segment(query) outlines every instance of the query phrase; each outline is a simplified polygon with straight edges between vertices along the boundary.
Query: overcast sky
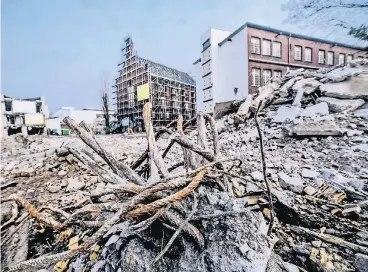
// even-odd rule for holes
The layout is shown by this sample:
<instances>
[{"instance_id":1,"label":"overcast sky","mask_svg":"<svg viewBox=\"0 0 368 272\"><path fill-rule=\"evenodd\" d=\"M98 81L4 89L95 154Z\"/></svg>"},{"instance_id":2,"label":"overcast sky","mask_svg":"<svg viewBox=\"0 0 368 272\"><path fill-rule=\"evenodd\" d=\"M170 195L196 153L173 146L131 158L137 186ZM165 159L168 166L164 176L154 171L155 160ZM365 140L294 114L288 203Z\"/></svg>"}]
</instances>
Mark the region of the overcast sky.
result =
<instances>
[{"instance_id":1,"label":"overcast sky","mask_svg":"<svg viewBox=\"0 0 368 272\"><path fill-rule=\"evenodd\" d=\"M2 0L2 92L6 95L18 98L45 96L51 112L62 106L73 106L79 108L100 108L100 93L104 78L112 85L113 80L117 75L117 65L121 59L120 46L125 36L131 34L139 55L167 66L187 72L192 71L192 64L200 55L200 36L211 27L233 31L247 21L277 28L321 37L325 36L310 29L301 30L298 26L282 24L288 15L280 9L285 0L188 0L184 1L170 0L138 0L134 1L118 0Z\"/></svg>"}]
</instances>

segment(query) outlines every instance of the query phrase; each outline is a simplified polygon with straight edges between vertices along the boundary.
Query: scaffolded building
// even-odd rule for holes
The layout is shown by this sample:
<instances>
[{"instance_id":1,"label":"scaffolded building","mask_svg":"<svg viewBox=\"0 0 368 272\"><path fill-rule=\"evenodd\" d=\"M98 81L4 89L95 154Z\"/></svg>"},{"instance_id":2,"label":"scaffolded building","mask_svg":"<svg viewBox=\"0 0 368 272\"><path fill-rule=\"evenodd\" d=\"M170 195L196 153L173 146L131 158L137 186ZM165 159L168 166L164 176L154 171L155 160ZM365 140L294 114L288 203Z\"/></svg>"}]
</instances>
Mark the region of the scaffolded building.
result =
<instances>
[{"instance_id":1,"label":"scaffolded building","mask_svg":"<svg viewBox=\"0 0 368 272\"><path fill-rule=\"evenodd\" d=\"M119 75L115 80L117 113L118 119L126 129L129 127L136 131L144 131L143 117L142 114L144 104L148 102L152 103L152 114L151 116L154 127L160 127L165 126L172 121L177 119L179 115L182 115L184 120L191 120L195 115L196 107L196 84L193 78L186 73L165 66L140 57L134 49L134 45L131 38L128 36L122 49L123 60L119 65Z\"/></svg>"}]
</instances>

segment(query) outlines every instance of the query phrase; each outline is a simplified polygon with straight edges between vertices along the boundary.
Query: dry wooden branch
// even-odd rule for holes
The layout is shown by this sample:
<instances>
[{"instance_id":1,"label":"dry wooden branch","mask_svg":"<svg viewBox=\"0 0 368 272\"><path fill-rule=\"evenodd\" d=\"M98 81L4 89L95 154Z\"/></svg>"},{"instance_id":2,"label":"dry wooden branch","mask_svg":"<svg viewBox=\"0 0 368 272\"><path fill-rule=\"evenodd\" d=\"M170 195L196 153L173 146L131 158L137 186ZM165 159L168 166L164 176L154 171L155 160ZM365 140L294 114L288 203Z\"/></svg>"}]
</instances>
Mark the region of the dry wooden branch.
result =
<instances>
[{"instance_id":1,"label":"dry wooden branch","mask_svg":"<svg viewBox=\"0 0 368 272\"><path fill-rule=\"evenodd\" d=\"M31 216L35 218L40 222L44 223L46 225L51 226L54 230L58 230L60 229L62 225L58 222L52 218L45 215L39 212L25 199L17 195L11 195L10 198L14 200L19 204L24 207L24 208Z\"/></svg>"},{"instance_id":2,"label":"dry wooden branch","mask_svg":"<svg viewBox=\"0 0 368 272\"><path fill-rule=\"evenodd\" d=\"M215 157L219 155L220 151L219 152L218 139L218 133L216 127L215 121L213 117L211 115L207 114L205 114L204 117L209 123L210 124L213 141L213 143L214 153Z\"/></svg>"},{"instance_id":3,"label":"dry wooden branch","mask_svg":"<svg viewBox=\"0 0 368 272\"><path fill-rule=\"evenodd\" d=\"M270 216L270 223L268 231L268 235L270 235L271 234L274 221L274 212L273 203L272 199L271 186L267 178L267 171L265 157L264 153L263 138L261 130L258 121L258 113L260 109L262 104L260 103L255 114L255 122L259 136L260 142L260 147L262 163L263 175L264 181L266 185L268 198L269 198Z\"/></svg>"},{"instance_id":4,"label":"dry wooden branch","mask_svg":"<svg viewBox=\"0 0 368 272\"><path fill-rule=\"evenodd\" d=\"M368 254L368 248L363 246L362 246L346 241L343 239L332 235L315 232L303 227L295 226L290 226L290 229L300 233L300 232L304 232L305 233L318 238L326 242L350 249L354 251L359 252L364 254Z\"/></svg>"},{"instance_id":5,"label":"dry wooden branch","mask_svg":"<svg viewBox=\"0 0 368 272\"><path fill-rule=\"evenodd\" d=\"M76 124L74 120L69 117L65 117L63 121L80 137L82 141L95 151L98 155L106 161L106 162L112 169L115 173L122 177L126 177L130 181L137 184L143 185L144 183L143 179L129 167L123 163L117 160L110 154L101 148L93 136L89 133Z\"/></svg>"},{"instance_id":6,"label":"dry wooden branch","mask_svg":"<svg viewBox=\"0 0 368 272\"><path fill-rule=\"evenodd\" d=\"M159 152L157 146L154 135L153 127L151 119L151 103L146 103L143 108L143 118L145 126L149 148L149 157L150 157L152 161L151 163L155 163L155 164L162 175L163 177L167 177L169 174L165 165L164 161ZM156 178L159 179L159 177Z\"/></svg>"},{"instance_id":7,"label":"dry wooden branch","mask_svg":"<svg viewBox=\"0 0 368 272\"><path fill-rule=\"evenodd\" d=\"M12 204L11 215L12 215L10 219L2 225L0 226L0 230L3 230L4 229L11 224L14 223L18 216L18 206L16 202L14 201Z\"/></svg>"},{"instance_id":8,"label":"dry wooden branch","mask_svg":"<svg viewBox=\"0 0 368 272\"><path fill-rule=\"evenodd\" d=\"M172 236L166 245L162 250L155 258L151 263L150 266L151 267L161 259L171 246L177 237L183 229L186 224L188 224L189 220L193 217L194 214L197 210L198 203L197 198L195 192L193 192L193 198L194 202L193 203L193 207L191 212L185 220L179 227Z\"/></svg>"}]
</instances>

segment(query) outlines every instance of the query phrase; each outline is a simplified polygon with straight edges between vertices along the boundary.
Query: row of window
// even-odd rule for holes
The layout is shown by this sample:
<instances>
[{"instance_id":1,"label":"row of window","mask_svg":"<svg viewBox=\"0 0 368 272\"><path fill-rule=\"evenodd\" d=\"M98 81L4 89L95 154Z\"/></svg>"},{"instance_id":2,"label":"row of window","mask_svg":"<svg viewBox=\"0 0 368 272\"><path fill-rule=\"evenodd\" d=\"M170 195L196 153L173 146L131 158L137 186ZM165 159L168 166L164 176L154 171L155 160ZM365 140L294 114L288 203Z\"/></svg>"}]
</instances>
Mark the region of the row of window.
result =
<instances>
[{"instance_id":1,"label":"row of window","mask_svg":"<svg viewBox=\"0 0 368 272\"><path fill-rule=\"evenodd\" d=\"M251 53L256 54L261 54L266 56L281 57L282 51L282 46L281 42L268 40L269 39L262 39L262 46L261 43L261 39L256 37L251 37ZM330 51L327 52L327 60L326 58L326 54L325 50L318 50L318 63L323 64L334 65L334 52ZM294 49L294 59L298 61L303 61L303 47L295 44ZM304 62L313 62L313 49L309 47L304 47ZM349 61L353 60L353 55L347 55L340 53L338 58L339 64L344 64Z\"/></svg>"},{"instance_id":2,"label":"row of window","mask_svg":"<svg viewBox=\"0 0 368 272\"><path fill-rule=\"evenodd\" d=\"M349 54L346 57L346 54L341 53L339 54L338 63L340 65L342 65L349 61L353 60L353 55ZM313 49L305 46L304 51L304 61L307 62L312 62L312 55ZM297 46L297 44L294 48L294 59L298 61L302 61L302 46ZM326 64L326 54L325 50L319 50L318 53L318 63L321 64ZM335 53L331 51L327 51L327 64L330 65L335 65L334 61L335 59Z\"/></svg>"},{"instance_id":3,"label":"row of window","mask_svg":"<svg viewBox=\"0 0 368 272\"><path fill-rule=\"evenodd\" d=\"M251 74L251 86L255 86L259 87L262 83L262 86L269 84L272 77L280 77L282 76L282 72L278 70L275 70L273 71L269 69L263 69L262 74L262 81L261 78L261 69L257 68L253 68Z\"/></svg>"},{"instance_id":4,"label":"row of window","mask_svg":"<svg viewBox=\"0 0 368 272\"><path fill-rule=\"evenodd\" d=\"M261 44L261 38L251 37L251 53L257 54L261 54L261 48L262 50L262 55L277 57L281 57L281 42L268 40L269 39L262 39L262 47Z\"/></svg>"}]
</instances>

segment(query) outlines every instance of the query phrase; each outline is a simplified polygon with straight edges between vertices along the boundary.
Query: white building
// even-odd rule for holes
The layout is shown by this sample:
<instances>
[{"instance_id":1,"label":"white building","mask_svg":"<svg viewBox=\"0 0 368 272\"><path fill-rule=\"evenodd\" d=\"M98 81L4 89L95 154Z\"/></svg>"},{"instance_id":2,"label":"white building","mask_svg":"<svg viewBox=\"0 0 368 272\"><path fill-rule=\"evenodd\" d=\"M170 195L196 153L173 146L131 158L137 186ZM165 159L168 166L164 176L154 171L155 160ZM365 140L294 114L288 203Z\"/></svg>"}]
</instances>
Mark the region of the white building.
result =
<instances>
[{"instance_id":1,"label":"white building","mask_svg":"<svg viewBox=\"0 0 368 272\"><path fill-rule=\"evenodd\" d=\"M223 102L232 101L245 98L248 93L247 87L248 83L247 72L248 74L246 39L247 35L236 35L232 37L231 43L226 43L221 46L219 44L232 34L230 32L211 28L202 36L200 40L202 48L201 58L195 62L196 80L197 110L207 113L214 113L214 108L216 103Z\"/></svg>"},{"instance_id":2,"label":"white building","mask_svg":"<svg viewBox=\"0 0 368 272\"><path fill-rule=\"evenodd\" d=\"M45 119L49 117L48 107L46 105L44 97L35 98L19 99L15 99L5 95L1 95L1 136L9 135L19 133L23 133L24 135L33 134L40 134L44 133L45 123Z\"/></svg>"},{"instance_id":3,"label":"white building","mask_svg":"<svg viewBox=\"0 0 368 272\"><path fill-rule=\"evenodd\" d=\"M56 111L52 114L52 117L59 117L61 120L68 116L77 122L85 121L88 124L92 124L96 121L96 117L97 118L103 117L103 110L95 109L76 109L73 107L62 107ZM115 118L115 114L114 111L109 111L111 119Z\"/></svg>"}]
</instances>

